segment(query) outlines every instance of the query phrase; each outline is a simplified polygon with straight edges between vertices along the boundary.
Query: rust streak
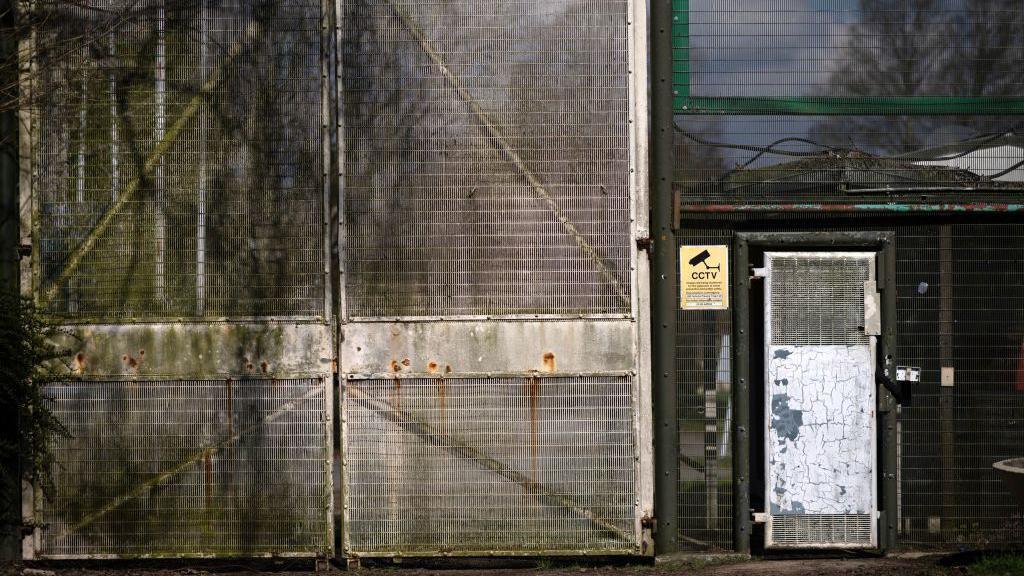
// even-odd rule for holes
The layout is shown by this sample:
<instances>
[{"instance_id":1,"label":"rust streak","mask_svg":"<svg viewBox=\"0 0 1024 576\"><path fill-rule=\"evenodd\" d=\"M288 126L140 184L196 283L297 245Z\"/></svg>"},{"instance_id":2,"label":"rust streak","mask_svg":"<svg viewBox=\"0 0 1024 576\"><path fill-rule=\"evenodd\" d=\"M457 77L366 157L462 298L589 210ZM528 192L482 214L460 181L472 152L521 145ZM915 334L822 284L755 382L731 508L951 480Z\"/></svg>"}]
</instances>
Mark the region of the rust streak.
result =
<instances>
[{"instance_id":1,"label":"rust streak","mask_svg":"<svg viewBox=\"0 0 1024 576\"><path fill-rule=\"evenodd\" d=\"M265 360L260 363L261 370L263 374L267 374L269 371L269 366L268 362Z\"/></svg>"},{"instance_id":2,"label":"rust streak","mask_svg":"<svg viewBox=\"0 0 1024 576\"><path fill-rule=\"evenodd\" d=\"M390 368L392 372L396 373L401 371L401 367L397 361L396 360L392 360L390 364Z\"/></svg>"},{"instance_id":3,"label":"rust streak","mask_svg":"<svg viewBox=\"0 0 1024 576\"><path fill-rule=\"evenodd\" d=\"M535 490L537 483L537 413L538 395L540 383L540 378L535 376L526 379L526 384L529 401L530 423L530 452L531 470L529 488L531 493Z\"/></svg>"},{"instance_id":4,"label":"rust streak","mask_svg":"<svg viewBox=\"0 0 1024 576\"><path fill-rule=\"evenodd\" d=\"M204 455L204 469L205 491L205 504L208 509L212 507L213 476L212 459L210 451L206 451Z\"/></svg>"},{"instance_id":5,"label":"rust streak","mask_svg":"<svg viewBox=\"0 0 1024 576\"><path fill-rule=\"evenodd\" d=\"M401 380L397 378L394 381L394 390L392 395L393 397L392 403L395 409L396 414L401 412Z\"/></svg>"},{"instance_id":6,"label":"rust streak","mask_svg":"<svg viewBox=\"0 0 1024 576\"><path fill-rule=\"evenodd\" d=\"M438 394L438 400L440 413L441 433L446 434L447 433L446 414L446 383L444 378L439 378L437 382Z\"/></svg>"},{"instance_id":7,"label":"rust streak","mask_svg":"<svg viewBox=\"0 0 1024 576\"><path fill-rule=\"evenodd\" d=\"M432 361L428 363L427 369L430 374L436 374L438 371L438 365L436 362Z\"/></svg>"},{"instance_id":8,"label":"rust streak","mask_svg":"<svg viewBox=\"0 0 1024 576\"><path fill-rule=\"evenodd\" d=\"M233 435L233 420L232 397L232 379L228 378L226 381L227 403L227 418L229 435Z\"/></svg>"},{"instance_id":9,"label":"rust streak","mask_svg":"<svg viewBox=\"0 0 1024 576\"><path fill-rule=\"evenodd\" d=\"M409 358L404 358L401 363L402 363L402 365L407 367L411 365L411 362Z\"/></svg>"},{"instance_id":10,"label":"rust streak","mask_svg":"<svg viewBox=\"0 0 1024 576\"><path fill-rule=\"evenodd\" d=\"M85 365L85 357L83 353L80 352L76 354L74 359L73 368L75 372L83 372Z\"/></svg>"},{"instance_id":11,"label":"rust streak","mask_svg":"<svg viewBox=\"0 0 1024 576\"><path fill-rule=\"evenodd\" d=\"M553 373L556 372L556 361L555 356L553 352L545 352L543 356L543 367L545 372Z\"/></svg>"}]
</instances>

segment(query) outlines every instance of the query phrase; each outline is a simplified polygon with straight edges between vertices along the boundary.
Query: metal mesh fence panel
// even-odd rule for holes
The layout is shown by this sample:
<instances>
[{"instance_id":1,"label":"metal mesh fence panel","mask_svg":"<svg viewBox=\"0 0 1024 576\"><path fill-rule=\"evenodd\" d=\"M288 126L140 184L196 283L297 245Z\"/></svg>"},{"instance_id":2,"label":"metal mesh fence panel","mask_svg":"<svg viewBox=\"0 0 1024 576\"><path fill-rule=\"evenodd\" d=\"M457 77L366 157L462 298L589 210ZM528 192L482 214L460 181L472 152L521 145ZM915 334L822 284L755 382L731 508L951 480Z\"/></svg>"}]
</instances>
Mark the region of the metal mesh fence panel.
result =
<instances>
[{"instance_id":1,"label":"metal mesh fence panel","mask_svg":"<svg viewBox=\"0 0 1024 576\"><path fill-rule=\"evenodd\" d=\"M56 441L53 492L37 504L42 530L41 557L218 555L245 556L278 553L322 554L330 550L330 471L325 389L320 379L278 380L274 379L72 382L50 387L55 413L71 434Z\"/></svg>"},{"instance_id":2,"label":"metal mesh fence panel","mask_svg":"<svg viewBox=\"0 0 1024 576\"><path fill-rule=\"evenodd\" d=\"M1018 507L990 466L996 461L1020 455L1024 445L1024 271L1024 224L989 225L961 224L934 228L916 227L900 231L898 285L900 306L899 355L922 369L922 384L915 389L914 406L904 409L901 417L902 455L902 539L907 545L981 546L1020 545L1024 540L1024 510Z\"/></svg>"},{"instance_id":3,"label":"metal mesh fence panel","mask_svg":"<svg viewBox=\"0 0 1024 576\"><path fill-rule=\"evenodd\" d=\"M1017 546L1024 538L1024 514L991 468L995 461L1018 456L1024 441L1024 316L1020 300L1024 294L1024 224L988 222L907 226L891 218L858 227L869 230L896 230L897 278L897 358L901 363L922 368L921 382L915 384L913 404L900 410L899 543L907 548ZM702 390L728 388L730 312L680 312L677 361L679 367L681 448L680 529L683 544L694 548L731 547L731 509L721 508L719 530L709 531L705 518L708 502L714 494L707 486L696 456L702 448L729 457L727 424L717 436L706 434L701 442L700 426L712 421L704 415L712 404ZM684 244L729 243L732 230L688 226L685 222L678 236ZM790 227L778 220L757 227L766 230L806 230L809 221L792 220ZM817 226L833 230L855 229L851 224L818 217ZM727 395L714 403L720 414L727 402Z\"/></svg>"},{"instance_id":4,"label":"metal mesh fence panel","mask_svg":"<svg viewBox=\"0 0 1024 576\"><path fill-rule=\"evenodd\" d=\"M636 546L635 490L636 482L632 379L628 377L532 377L483 379L469 378L349 380L346 390L347 551L358 554L477 553L575 551L633 553Z\"/></svg>"},{"instance_id":5,"label":"metal mesh fence panel","mask_svg":"<svg viewBox=\"0 0 1024 576\"><path fill-rule=\"evenodd\" d=\"M324 218L320 1L284 0L265 3L234 1L225 3L150 1L132 4L106 0L97 5L48 4L38 12L31 105L35 111L33 132L38 269L35 288L51 312L69 317L105 319L324 314Z\"/></svg>"},{"instance_id":6,"label":"metal mesh fence panel","mask_svg":"<svg viewBox=\"0 0 1024 576\"><path fill-rule=\"evenodd\" d=\"M732 326L731 311L691 311L677 310L676 372L678 425L680 434L678 514L679 543L683 548L700 550L731 549L733 512L732 497L733 484L730 428L732 424L731 373L732 351L730 341ZM681 244L700 245L730 244L730 231L685 229L678 232L677 237Z\"/></svg>"},{"instance_id":7,"label":"metal mesh fence panel","mask_svg":"<svg viewBox=\"0 0 1024 576\"><path fill-rule=\"evenodd\" d=\"M352 316L629 312L630 290L629 91L626 0L527 0L515 2L472 0L432 4L399 0L356 0L345 5L342 53L345 131L345 256L347 304Z\"/></svg>"},{"instance_id":8,"label":"metal mesh fence panel","mask_svg":"<svg viewBox=\"0 0 1024 576\"><path fill-rule=\"evenodd\" d=\"M987 201L1006 189L1019 189L1024 178L1024 145L1019 128L1024 106L1024 73L1017 64L1024 53L1024 6L993 0L839 0L782 2L777 0L675 0L674 9L673 58L677 156L685 159L675 180L686 204L723 204L866 203L871 194L883 197L892 191L927 195L943 188L971 188L976 201Z\"/></svg>"}]
</instances>

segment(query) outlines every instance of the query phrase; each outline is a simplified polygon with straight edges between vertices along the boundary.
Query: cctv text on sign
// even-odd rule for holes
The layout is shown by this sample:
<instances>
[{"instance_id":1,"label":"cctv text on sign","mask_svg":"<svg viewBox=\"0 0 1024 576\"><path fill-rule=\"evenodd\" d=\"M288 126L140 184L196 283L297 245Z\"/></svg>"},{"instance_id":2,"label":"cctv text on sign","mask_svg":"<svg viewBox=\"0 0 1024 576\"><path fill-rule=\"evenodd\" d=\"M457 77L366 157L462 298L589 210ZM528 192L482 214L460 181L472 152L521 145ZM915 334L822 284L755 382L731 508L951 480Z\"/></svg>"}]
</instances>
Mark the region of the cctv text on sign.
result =
<instances>
[{"instance_id":1,"label":"cctv text on sign","mask_svg":"<svg viewBox=\"0 0 1024 576\"><path fill-rule=\"evenodd\" d=\"M717 245L713 246L680 246L680 307L686 310L728 310L728 277L729 273L728 256L728 246Z\"/></svg>"}]
</instances>

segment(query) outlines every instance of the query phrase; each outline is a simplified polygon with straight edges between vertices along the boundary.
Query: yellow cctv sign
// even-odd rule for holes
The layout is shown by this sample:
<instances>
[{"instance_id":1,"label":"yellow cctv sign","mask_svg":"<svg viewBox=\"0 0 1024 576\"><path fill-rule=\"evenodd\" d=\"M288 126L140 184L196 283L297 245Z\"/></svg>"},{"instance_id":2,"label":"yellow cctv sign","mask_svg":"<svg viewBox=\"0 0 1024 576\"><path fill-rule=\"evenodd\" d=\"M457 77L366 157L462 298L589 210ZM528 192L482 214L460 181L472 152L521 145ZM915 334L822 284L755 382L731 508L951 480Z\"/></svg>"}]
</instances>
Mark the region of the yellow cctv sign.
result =
<instances>
[{"instance_id":1,"label":"yellow cctv sign","mask_svg":"<svg viewBox=\"0 0 1024 576\"><path fill-rule=\"evenodd\" d=\"M728 278L729 274L728 255L728 246L718 245L714 246L680 246L680 270L681 308L687 310L725 310L729 308L728 293Z\"/></svg>"}]
</instances>

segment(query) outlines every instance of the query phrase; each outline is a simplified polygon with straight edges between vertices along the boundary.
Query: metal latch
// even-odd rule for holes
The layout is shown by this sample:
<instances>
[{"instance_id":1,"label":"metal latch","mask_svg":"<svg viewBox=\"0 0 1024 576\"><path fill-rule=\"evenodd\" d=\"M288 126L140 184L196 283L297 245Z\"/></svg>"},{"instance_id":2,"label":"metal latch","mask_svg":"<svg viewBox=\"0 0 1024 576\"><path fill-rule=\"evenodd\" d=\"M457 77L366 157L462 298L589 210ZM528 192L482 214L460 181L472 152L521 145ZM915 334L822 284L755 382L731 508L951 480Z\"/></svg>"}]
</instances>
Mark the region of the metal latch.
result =
<instances>
[{"instance_id":1,"label":"metal latch","mask_svg":"<svg viewBox=\"0 0 1024 576\"><path fill-rule=\"evenodd\" d=\"M921 374L921 367L897 366L896 371L896 381L901 382L916 383L920 382Z\"/></svg>"}]
</instances>

